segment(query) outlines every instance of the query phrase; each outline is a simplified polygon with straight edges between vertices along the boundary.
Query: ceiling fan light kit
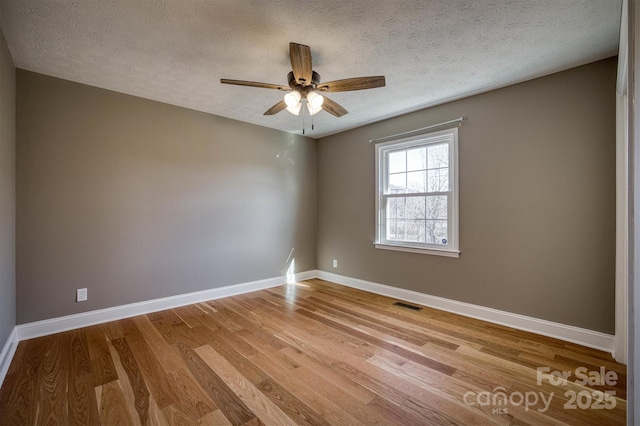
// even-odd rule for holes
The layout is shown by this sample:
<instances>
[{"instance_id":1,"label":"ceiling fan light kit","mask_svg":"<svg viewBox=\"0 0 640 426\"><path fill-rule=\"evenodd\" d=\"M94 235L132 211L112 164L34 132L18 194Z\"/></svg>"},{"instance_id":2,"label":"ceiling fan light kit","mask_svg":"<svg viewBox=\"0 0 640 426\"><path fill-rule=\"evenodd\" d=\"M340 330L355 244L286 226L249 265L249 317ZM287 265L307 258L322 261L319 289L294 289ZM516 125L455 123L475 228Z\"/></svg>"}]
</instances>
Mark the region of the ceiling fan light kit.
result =
<instances>
[{"instance_id":1,"label":"ceiling fan light kit","mask_svg":"<svg viewBox=\"0 0 640 426\"><path fill-rule=\"evenodd\" d=\"M292 108L298 105L301 101L301 94L297 91L291 91L284 95L284 100L287 105L288 108Z\"/></svg>"},{"instance_id":2,"label":"ceiling fan light kit","mask_svg":"<svg viewBox=\"0 0 640 426\"><path fill-rule=\"evenodd\" d=\"M307 96L307 101L310 106L311 107L315 109L316 108L320 108L322 105L324 100L323 96L315 92L310 92Z\"/></svg>"},{"instance_id":3,"label":"ceiling fan light kit","mask_svg":"<svg viewBox=\"0 0 640 426\"><path fill-rule=\"evenodd\" d=\"M300 113L302 105L300 101L299 103L291 107L288 106L286 109L292 114L297 116Z\"/></svg>"},{"instance_id":4,"label":"ceiling fan light kit","mask_svg":"<svg viewBox=\"0 0 640 426\"><path fill-rule=\"evenodd\" d=\"M309 114L313 115L323 110L339 118L349 112L335 102L317 92L337 92L370 89L385 86L385 76L360 77L337 80L320 84L320 76L317 72L313 71L311 51L309 46L291 42L289 46L292 71L287 75L289 87L273 84L239 80L221 79L221 83L237 85L281 90L287 92L282 100L267 110L263 115L273 115L285 109L295 115L299 115L302 108L302 103L306 103Z\"/></svg>"},{"instance_id":5,"label":"ceiling fan light kit","mask_svg":"<svg viewBox=\"0 0 640 426\"><path fill-rule=\"evenodd\" d=\"M311 103L307 101L307 108L309 112L310 115L313 115L317 113L322 110L322 108L321 106L315 107L313 107Z\"/></svg>"}]
</instances>

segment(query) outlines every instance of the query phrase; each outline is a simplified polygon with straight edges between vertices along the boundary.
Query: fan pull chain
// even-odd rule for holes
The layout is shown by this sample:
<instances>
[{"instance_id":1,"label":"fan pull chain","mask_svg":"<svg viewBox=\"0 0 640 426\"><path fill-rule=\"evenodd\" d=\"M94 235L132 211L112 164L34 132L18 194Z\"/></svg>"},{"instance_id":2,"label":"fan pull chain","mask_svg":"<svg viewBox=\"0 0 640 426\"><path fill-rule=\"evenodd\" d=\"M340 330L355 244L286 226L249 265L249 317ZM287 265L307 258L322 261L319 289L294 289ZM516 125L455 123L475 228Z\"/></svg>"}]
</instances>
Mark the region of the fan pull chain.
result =
<instances>
[{"instance_id":1,"label":"fan pull chain","mask_svg":"<svg viewBox=\"0 0 640 426\"><path fill-rule=\"evenodd\" d=\"M305 105L304 102L301 108L302 122L303 126L302 130L302 134L305 135Z\"/></svg>"}]
</instances>

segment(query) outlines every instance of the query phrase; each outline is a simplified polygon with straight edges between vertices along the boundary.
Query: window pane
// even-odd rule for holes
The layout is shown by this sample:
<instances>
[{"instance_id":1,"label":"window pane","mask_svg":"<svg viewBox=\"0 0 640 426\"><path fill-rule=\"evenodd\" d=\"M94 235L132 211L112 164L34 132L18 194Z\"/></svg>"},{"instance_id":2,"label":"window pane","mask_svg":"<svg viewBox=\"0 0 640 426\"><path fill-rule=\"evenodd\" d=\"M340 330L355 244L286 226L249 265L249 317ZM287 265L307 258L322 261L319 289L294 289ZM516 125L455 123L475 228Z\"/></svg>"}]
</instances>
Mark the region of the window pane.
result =
<instances>
[{"instance_id":1,"label":"window pane","mask_svg":"<svg viewBox=\"0 0 640 426\"><path fill-rule=\"evenodd\" d=\"M389 160L388 167L388 173L395 173L402 172L406 171L406 151L397 151L395 152L390 152L388 155Z\"/></svg>"},{"instance_id":2,"label":"window pane","mask_svg":"<svg viewBox=\"0 0 640 426\"><path fill-rule=\"evenodd\" d=\"M406 219L426 219L426 197L406 197Z\"/></svg>"},{"instance_id":3,"label":"window pane","mask_svg":"<svg viewBox=\"0 0 640 426\"><path fill-rule=\"evenodd\" d=\"M386 239L389 240L395 240L396 238L396 219L389 219L387 220L386 233Z\"/></svg>"},{"instance_id":4,"label":"window pane","mask_svg":"<svg viewBox=\"0 0 640 426\"><path fill-rule=\"evenodd\" d=\"M426 147L420 147L422 148L412 149L407 151L407 171L426 170Z\"/></svg>"},{"instance_id":5,"label":"window pane","mask_svg":"<svg viewBox=\"0 0 640 426\"><path fill-rule=\"evenodd\" d=\"M427 185L427 192L444 192L449 191L449 168L444 168L442 169L428 170Z\"/></svg>"},{"instance_id":6,"label":"window pane","mask_svg":"<svg viewBox=\"0 0 640 426\"><path fill-rule=\"evenodd\" d=\"M405 224L404 220L400 219L393 219L394 224L393 227L393 233L391 233L387 234L387 239L400 241L404 240L404 236Z\"/></svg>"},{"instance_id":7,"label":"window pane","mask_svg":"<svg viewBox=\"0 0 640 426\"><path fill-rule=\"evenodd\" d=\"M447 196L432 196L428 197L426 201L427 219L447 219Z\"/></svg>"},{"instance_id":8,"label":"window pane","mask_svg":"<svg viewBox=\"0 0 640 426\"><path fill-rule=\"evenodd\" d=\"M397 203L397 199L395 198L389 198L391 199L387 199L387 218L396 218Z\"/></svg>"},{"instance_id":9,"label":"window pane","mask_svg":"<svg viewBox=\"0 0 640 426\"><path fill-rule=\"evenodd\" d=\"M407 193L416 192L426 192L426 175L425 171L418 171L414 172L410 172L406 174L407 178Z\"/></svg>"},{"instance_id":10,"label":"window pane","mask_svg":"<svg viewBox=\"0 0 640 426\"><path fill-rule=\"evenodd\" d=\"M447 144L428 145L428 169L433 169L437 168L448 167L449 155L448 148L449 150L449 145Z\"/></svg>"},{"instance_id":11,"label":"window pane","mask_svg":"<svg viewBox=\"0 0 640 426\"><path fill-rule=\"evenodd\" d=\"M387 211L387 217L392 218L405 218L405 198L401 197L394 197L392 198L388 198Z\"/></svg>"},{"instance_id":12,"label":"window pane","mask_svg":"<svg viewBox=\"0 0 640 426\"><path fill-rule=\"evenodd\" d=\"M406 220L406 241L417 242L425 242L425 220Z\"/></svg>"},{"instance_id":13,"label":"window pane","mask_svg":"<svg viewBox=\"0 0 640 426\"><path fill-rule=\"evenodd\" d=\"M398 173L396 174L390 174L388 182L388 193L394 194L395 193L402 193L406 192L406 173Z\"/></svg>"},{"instance_id":14,"label":"window pane","mask_svg":"<svg viewBox=\"0 0 640 426\"><path fill-rule=\"evenodd\" d=\"M447 239L447 220L426 220L425 223L426 243L447 245Z\"/></svg>"}]
</instances>

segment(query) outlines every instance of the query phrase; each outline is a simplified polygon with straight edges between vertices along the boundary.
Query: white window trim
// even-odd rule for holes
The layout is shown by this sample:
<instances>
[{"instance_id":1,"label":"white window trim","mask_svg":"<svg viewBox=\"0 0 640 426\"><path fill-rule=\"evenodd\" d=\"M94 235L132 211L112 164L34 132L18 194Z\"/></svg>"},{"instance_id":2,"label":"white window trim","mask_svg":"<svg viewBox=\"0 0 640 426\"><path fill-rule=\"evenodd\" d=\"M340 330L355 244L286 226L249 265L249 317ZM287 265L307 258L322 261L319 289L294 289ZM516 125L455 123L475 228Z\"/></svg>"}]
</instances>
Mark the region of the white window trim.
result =
<instances>
[{"instance_id":1,"label":"white window trim","mask_svg":"<svg viewBox=\"0 0 640 426\"><path fill-rule=\"evenodd\" d=\"M395 140L377 144L375 153L376 169L375 188L376 229L374 246L379 249L392 250L458 258L460 254L459 247L459 192L458 149L458 127ZM450 242L446 247L441 248L437 245L405 242L401 241L389 241L384 239L384 220L386 216L383 203L383 181L385 174L383 157L386 151L405 148L426 143L439 143L438 139L448 139L453 136L450 146L450 169L450 184L453 189L451 198L452 202L447 206L450 210L448 225Z\"/></svg>"}]
</instances>

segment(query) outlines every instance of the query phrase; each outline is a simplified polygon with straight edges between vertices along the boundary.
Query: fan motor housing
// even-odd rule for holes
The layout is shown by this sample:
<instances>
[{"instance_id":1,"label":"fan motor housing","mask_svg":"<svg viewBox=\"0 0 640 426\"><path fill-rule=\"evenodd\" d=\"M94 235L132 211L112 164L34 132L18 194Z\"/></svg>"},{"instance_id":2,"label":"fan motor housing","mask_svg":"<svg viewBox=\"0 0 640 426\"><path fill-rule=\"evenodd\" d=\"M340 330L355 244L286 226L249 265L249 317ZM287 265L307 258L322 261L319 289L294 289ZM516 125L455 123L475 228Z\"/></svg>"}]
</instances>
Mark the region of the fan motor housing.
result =
<instances>
[{"instance_id":1,"label":"fan motor housing","mask_svg":"<svg viewBox=\"0 0 640 426\"><path fill-rule=\"evenodd\" d=\"M298 90L302 92L307 92L315 89L320 82L320 75L316 72L312 70L312 79L311 84L305 85L298 84L296 80L292 71L289 72L287 77L289 86L294 90Z\"/></svg>"}]
</instances>

